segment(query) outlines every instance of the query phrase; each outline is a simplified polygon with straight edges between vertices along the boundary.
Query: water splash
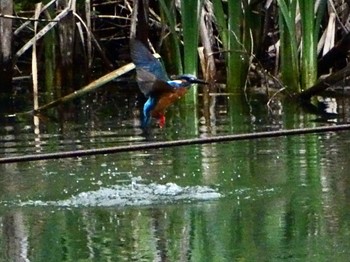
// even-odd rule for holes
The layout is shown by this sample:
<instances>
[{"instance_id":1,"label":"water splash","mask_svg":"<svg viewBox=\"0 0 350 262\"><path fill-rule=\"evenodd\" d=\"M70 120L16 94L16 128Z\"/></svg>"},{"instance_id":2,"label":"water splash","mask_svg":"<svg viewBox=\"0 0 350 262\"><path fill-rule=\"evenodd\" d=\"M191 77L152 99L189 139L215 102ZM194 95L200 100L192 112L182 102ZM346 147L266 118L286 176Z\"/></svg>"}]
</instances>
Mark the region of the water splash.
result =
<instances>
[{"instance_id":1,"label":"water splash","mask_svg":"<svg viewBox=\"0 0 350 262\"><path fill-rule=\"evenodd\" d=\"M41 206L76 207L83 207L100 206L104 207L119 206L139 206L161 204L174 203L183 201L187 202L211 200L220 198L222 195L212 188L205 186L190 186L182 187L174 183L161 184L153 183L149 184L135 183L136 182L126 185L116 185L106 188L101 188L95 191L83 192L68 199L56 201L51 201L31 200L20 203L20 206Z\"/></svg>"}]
</instances>

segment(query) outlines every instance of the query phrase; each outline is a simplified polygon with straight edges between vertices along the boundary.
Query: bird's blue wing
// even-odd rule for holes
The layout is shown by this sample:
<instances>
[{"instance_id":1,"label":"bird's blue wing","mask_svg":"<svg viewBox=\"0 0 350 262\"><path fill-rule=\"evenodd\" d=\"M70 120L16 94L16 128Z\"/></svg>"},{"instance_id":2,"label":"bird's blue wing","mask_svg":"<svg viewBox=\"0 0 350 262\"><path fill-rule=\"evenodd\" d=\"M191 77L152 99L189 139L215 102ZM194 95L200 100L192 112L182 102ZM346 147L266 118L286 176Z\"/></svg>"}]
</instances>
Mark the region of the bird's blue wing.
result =
<instances>
[{"instance_id":1,"label":"bird's blue wing","mask_svg":"<svg viewBox=\"0 0 350 262\"><path fill-rule=\"evenodd\" d=\"M170 92L174 92L174 88L166 81L161 80L157 78L154 74L142 68L136 68L137 77L137 81L140 89L144 94L146 97L151 96L156 97L161 96L161 94Z\"/></svg>"},{"instance_id":2,"label":"bird's blue wing","mask_svg":"<svg viewBox=\"0 0 350 262\"><path fill-rule=\"evenodd\" d=\"M169 79L167 74L161 62L153 56L149 50L143 43L138 40L133 39L130 43L131 43L130 47L131 51L131 57L136 67L137 68L141 68L153 74L159 79L164 81L168 81Z\"/></svg>"}]
</instances>

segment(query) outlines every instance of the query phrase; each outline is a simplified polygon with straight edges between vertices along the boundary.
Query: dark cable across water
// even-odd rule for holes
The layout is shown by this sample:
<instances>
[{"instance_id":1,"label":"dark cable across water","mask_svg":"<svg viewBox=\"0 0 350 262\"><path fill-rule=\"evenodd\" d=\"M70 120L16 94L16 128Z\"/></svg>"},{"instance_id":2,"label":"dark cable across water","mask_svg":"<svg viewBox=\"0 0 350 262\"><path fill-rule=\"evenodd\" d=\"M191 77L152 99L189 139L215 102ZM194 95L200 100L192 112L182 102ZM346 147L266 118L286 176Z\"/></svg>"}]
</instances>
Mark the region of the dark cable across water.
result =
<instances>
[{"instance_id":1,"label":"dark cable across water","mask_svg":"<svg viewBox=\"0 0 350 262\"><path fill-rule=\"evenodd\" d=\"M305 128L284 130L249 133L238 134L218 136L211 137L197 138L168 141L150 142L146 143L102 148L59 152L36 154L32 154L0 158L0 164L44 160L79 157L106 154L114 154L123 152L127 152L165 148L193 145L199 145L203 144L227 142L245 140L266 138L307 134L316 133L332 132L350 130L350 124L342 124L344 125L327 126L311 128Z\"/></svg>"}]
</instances>

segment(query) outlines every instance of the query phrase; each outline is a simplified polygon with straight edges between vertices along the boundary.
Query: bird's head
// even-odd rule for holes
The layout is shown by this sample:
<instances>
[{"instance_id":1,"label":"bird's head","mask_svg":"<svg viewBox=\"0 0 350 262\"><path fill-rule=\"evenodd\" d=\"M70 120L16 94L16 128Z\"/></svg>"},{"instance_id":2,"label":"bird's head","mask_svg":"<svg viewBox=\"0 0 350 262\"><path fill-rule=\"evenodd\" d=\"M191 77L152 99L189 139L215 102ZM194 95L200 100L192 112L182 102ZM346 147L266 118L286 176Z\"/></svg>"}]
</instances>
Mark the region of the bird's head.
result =
<instances>
[{"instance_id":1,"label":"bird's head","mask_svg":"<svg viewBox=\"0 0 350 262\"><path fill-rule=\"evenodd\" d=\"M180 80L186 83L188 83L188 85L193 84L209 84L203 80L199 79L195 76L190 74L182 74L184 75L180 75L175 78L178 80Z\"/></svg>"},{"instance_id":2,"label":"bird's head","mask_svg":"<svg viewBox=\"0 0 350 262\"><path fill-rule=\"evenodd\" d=\"M195 76L190 74L182 74L184 75L179 75L171 78L174 79L167 82L169 83L169 84L176 87L187 87L191 85L192 84L209 84L203 80L199 79Z\"/></svg>"}]
</instances>

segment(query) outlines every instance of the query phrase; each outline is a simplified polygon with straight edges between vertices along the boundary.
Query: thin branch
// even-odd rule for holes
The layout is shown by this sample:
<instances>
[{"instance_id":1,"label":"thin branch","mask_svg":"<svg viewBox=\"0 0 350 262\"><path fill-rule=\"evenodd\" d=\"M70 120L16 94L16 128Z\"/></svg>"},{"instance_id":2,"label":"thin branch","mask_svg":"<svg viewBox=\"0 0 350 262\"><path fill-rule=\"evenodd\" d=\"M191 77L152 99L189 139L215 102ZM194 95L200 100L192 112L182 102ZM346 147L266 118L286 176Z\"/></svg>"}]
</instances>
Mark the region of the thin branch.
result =
<instances>
[{"instance_id":1,"label":"thin branch","mask_svg":"<svg viewBox=\"0 0 350 262\"><path fill-rule=\"evenodd\" d=\"M31 21L36 22L57 22L55 23L59 22L59 20L55 20L41 19L30 18L17 16L1 14L0 12L0 18L10 19L17 20Z\"/></svg>"},{"instance_id":2,"label":"thin branch","mask_svg":"<svg viewBox=\"0 0 350 262\"><path fill-rule=\"evenodd\" d=\"M20 26L14 31L14 35L16 35L24 28L30 24L31 20L28 20ZM43 12L47 10L52 4L56 2L56 0L53 0L51 1L44 6L41 10L41 12ZM50 21L55 22L50 19L47 21ZM37 18L30 18L35 20Z\"/></svg>"},{"instance_id":3,"label":"thin branch","mask_svg":"<svg viewBox=\"0 0 350 262\"><path fill-rule=\"evenodd\" d=\"M18 58L33 45L33 43L41 38L51 29L58 23L56 22L51 22L48 24L42 29L30 40L19 50L17 52L14 57L13 61L14 65L16 63ZM54 21L59 21L63 18L71 11L69 8L65 8L62 12L55 17Z\"/></svg>"},{"instance_id":4,"label":"thin branch","mask_svg":"<svg viewBox=\"0 0 350 262\"><path fill-rule=\"evenodd\" d=\"M104 62L107 66L110 70L111 69L113 68L113 64L109 61L102 49L98 42L91 31L86 24L82 18L75 12L73 12L74 16L78 18L78 19L84 27L89 37L87 38L91 38L97 50L100 54Z\"/></svg>"}]
</instances>

